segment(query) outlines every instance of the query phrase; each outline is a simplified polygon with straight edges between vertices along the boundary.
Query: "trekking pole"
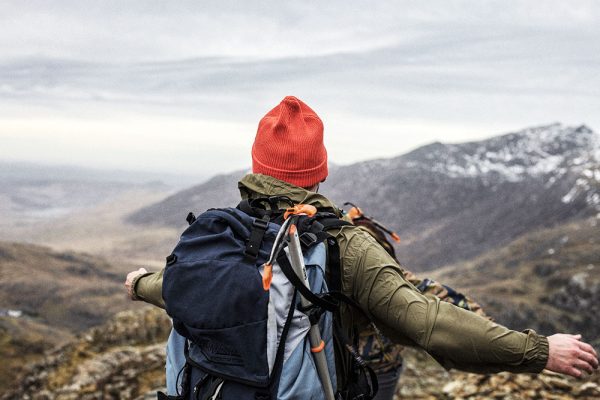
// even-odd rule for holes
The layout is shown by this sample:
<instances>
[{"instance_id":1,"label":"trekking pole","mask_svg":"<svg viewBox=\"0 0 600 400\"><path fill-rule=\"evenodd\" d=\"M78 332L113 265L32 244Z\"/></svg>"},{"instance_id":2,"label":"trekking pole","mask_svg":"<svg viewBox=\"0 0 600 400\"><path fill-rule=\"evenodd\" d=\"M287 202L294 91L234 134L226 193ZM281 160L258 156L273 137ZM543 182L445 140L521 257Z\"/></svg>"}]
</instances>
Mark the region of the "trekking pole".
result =
<instances>
[{"instance_id":1,"label":"trekking pole","mask_svg":"<svg viewBox=\"0 0 600 400\"><path fill-rule=\"evenodd\" d=\"M325 354L323 351L325 346L319 330L318 323L310 326L309 337L311 350L320 380L322 385L326 400L335 400L333 388ZM290 263L294 272L304 283L306 287L310 288L303 257L299 238L296 226L295 219L290 223L288 230ZM287 211L285 217L286 218L293 214L296 217L300 215L307 215L312 216L317 212L313 206L299 205ZM311 303L301 295L300 300L302 308L310 307Z\"/></svg>"}]
</instances>

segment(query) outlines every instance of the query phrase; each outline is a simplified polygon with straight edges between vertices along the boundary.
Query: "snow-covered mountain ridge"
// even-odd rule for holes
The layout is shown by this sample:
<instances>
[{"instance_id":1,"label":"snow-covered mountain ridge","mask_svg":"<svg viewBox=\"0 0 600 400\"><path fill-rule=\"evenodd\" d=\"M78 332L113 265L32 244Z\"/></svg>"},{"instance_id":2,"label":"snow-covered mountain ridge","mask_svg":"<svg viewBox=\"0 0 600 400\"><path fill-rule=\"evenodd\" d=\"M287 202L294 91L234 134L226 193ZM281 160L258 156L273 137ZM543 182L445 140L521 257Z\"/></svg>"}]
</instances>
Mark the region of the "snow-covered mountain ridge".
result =
<instances>
[{"instance_id":1,"label":"snow-covered mountain ridge","mask_svg":"<svg viewBox=\"0 0 600 400\"><path fill-rule=\"evenodd\" d=\"M568 127L558 124L535 127L482 141L458 144L447 144L435 143L415 151L406 155L406 166L411 167L425 166L433 171L443 173L451 177L472 177L484 175L498 176L512 182L521 181L529 176L538 176L548 174L563 174L573 168L579 171L585 176L600 179L600 171L598 167L600 159L600 135L585 126Z\"/></svg>"},{"instance_id":2,"label":"snow-covered mountain ridge","mask_svg":"<svg viewBox=\"0 0 600 400\"><path fill-rule=\"evenodd\" d=\"M583 196L588 204L596 207L600 213L600 135L584 125L572 127L556 124L534 127L482 141L458 144L447 144L435 143L398 158L403 161L403 167L429 170L453 178L480 178L485 185L493 185L501 181L522 182L532 178L545 179L546 187L550 187L567 174L575 178L573 186L568 189L561 198L564 203L570 203L576 197Z\"/></svg>"}]
</instances>

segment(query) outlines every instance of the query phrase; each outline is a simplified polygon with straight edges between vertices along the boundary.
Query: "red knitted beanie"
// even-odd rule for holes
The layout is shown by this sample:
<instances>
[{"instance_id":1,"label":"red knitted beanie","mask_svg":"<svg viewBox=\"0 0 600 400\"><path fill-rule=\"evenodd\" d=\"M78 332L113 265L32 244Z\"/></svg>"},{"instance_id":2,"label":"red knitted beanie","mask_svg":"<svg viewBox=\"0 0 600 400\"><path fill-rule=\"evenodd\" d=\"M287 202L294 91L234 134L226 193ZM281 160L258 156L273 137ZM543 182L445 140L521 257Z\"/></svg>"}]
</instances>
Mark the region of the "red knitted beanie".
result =
<instances>
[{"instance_id":1,"label":"red knitted beanie","mask_svg":"<svg viewBox=\"0 0 600 400\"><path fill-rule=\"evenodd\" d=\"M287 96L261 119L252 149L253 172L268 175L300 187L310 187L324 180L328 176L327 154L323 141L323 123L314 111L302 101L292 96Z\"/></svg>"}]
</instances>

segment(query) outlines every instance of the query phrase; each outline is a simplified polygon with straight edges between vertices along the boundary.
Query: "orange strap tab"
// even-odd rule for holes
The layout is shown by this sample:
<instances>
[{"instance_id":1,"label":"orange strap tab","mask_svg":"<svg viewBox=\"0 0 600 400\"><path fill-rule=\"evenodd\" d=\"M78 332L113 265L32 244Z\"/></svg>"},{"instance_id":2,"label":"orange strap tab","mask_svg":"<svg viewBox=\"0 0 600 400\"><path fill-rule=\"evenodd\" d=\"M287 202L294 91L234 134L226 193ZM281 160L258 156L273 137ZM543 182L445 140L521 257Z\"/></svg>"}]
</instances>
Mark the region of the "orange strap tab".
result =
<instances>
[{"instance_id":1,"label":"orange strap tab","mask_svg":"<svg viewBox=\"0 0 600 400\"><path fill-rule=\"evenodd\" d=\"M325 345L324 341L322 340L321 339L321 343L316 347L311 348L311 352L313 353L317 353L322 351L324 349Z\"/></svg>"},{"instance_id":2,"label":"orange strap tab","mask_svg":"<svg viewBox=\"0 0 600 400\"><path fill-rule=\"evenodd\" d=\"M285 211L284 215L284 219L287 219L290 215L294 215L303 214L310 216L314 216L317 212L317 210L314 206L306 204L299 204L292 207L294 208L289 208Z\"/></svg>"},{"instance_id":3,"label":"orange strap tab","mask_svg":"<svg viewBox=\"0 0 600 400\"><path fill-rule=\"evenodd\" d=\"M264 264L262 280L263 284L263 288L265 291L269 291L272 279L273 274L272 273L272 265L267 263Z\"/></svg>"}]
</instances>

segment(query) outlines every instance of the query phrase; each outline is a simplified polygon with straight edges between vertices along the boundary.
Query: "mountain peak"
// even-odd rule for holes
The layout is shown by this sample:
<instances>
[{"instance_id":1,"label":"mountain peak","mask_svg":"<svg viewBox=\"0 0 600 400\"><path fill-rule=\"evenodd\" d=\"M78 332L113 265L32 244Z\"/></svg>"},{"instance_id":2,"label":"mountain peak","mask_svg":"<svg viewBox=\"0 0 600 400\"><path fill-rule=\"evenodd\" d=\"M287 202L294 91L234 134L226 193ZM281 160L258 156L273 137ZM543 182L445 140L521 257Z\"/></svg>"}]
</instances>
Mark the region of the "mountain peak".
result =
<instances>
[{"instance_id":1,"label":"mountain peak","mask_svg":"<svg viewBox=\"0 0 600 400\"><path fill-rule=\"evenodd\" d=\"M454 178L483 176L516 182L524 180L529 176L538 176L552 174L563 174L573 170L580 172L591 169L597 169L600 158L600 136L585 125L575 127L565 126L559 123L538 126L481 141L458 144L445 144L437 142L418 149L400 158L407 162L407 166L425 168Z\"/></svg>"}]
</instances>

